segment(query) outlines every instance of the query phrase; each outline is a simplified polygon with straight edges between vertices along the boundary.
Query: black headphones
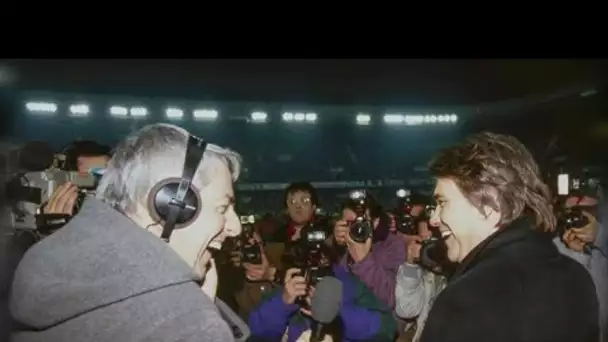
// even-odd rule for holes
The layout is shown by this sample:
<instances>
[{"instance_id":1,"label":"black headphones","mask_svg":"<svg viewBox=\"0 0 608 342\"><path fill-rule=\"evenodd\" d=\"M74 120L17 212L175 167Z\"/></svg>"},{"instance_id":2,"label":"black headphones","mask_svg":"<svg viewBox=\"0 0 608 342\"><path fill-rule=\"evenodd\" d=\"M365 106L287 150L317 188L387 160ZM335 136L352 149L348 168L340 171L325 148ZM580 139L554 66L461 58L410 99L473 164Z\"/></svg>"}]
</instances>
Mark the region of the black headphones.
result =
<instances>
[{"instance_id":1,"label":"black headphones","mask_svg":"<svg viewBox=\"0 0 608 342\"><path fill-rule=\"evenodd\" d=\"M174 229L179 229L188 226L192 221L196 219L200 211L201 201L199 193L196 189L192 187L192 180L203 159L203 156L206 149L207 143L200 139L190 135L188 141L182 174L181 178L168 178L161 181L152 188L148 197L148 207L153 219L158 222L162 222L163 226L161 237L165 242L169 242L170 237Z\"/></svg>"}]
</instances>

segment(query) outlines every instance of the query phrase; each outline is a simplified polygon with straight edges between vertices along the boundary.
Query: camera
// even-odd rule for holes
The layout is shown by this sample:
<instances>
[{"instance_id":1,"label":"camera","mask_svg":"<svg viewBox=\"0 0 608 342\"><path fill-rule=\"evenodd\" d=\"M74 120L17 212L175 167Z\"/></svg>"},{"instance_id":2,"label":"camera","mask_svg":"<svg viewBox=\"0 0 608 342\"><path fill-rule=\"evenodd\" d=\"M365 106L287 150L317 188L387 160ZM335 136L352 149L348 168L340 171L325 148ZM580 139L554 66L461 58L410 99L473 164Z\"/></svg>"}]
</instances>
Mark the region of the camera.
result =
<instances>
[{"instance_id":1,"label":"camera","mask_svg":"<svg viewBox=\"0 0 608 342\"><path fill-rule=\"evenodd\" d=\"M434 236L422 241L421 242L420 255L417 263L422 267L428 270L432 271L436 271L446 263L447 259L447 248L444 237L438 237Z\"/></svg>"},{"instance_id":2,"label":"camera","mask_svg":"<svg viewBox=\"0 0 608 342\"><path fill-rule=\"evenodd\" d=\"M327 228L319 223L315 222L303 227L301 233L301 238L295 242L292 251L293 259L292 264L301 270L295 275L304 277L308 286L314 286L324 277L333 275L333 271L327 254L326 254L327 248L325 244L328 237ZM308 306L304 298L298 298L296 302L301 306L307 308Z\"/></svg>"},{"instance_id":3,"label":"camera","mask_svg":"<svg viewBox=\"0 0 608 342\"><path fill-rule=\"evenodd\" d=\"M557 220L556 235L561 236L568 230L574 228L581 228L589 224L588 218L584 216L583 211L581 207L573 207L562 211L557 214Z\"/></svg>"},{"instance_id":4,"label":"camera","mask_svg":"<svg viewBox=\"0 0 608 342\"><path fill-rule=\"evenodd\" d=\"M412 201L411 192L405 189L401 189L396 192L397 200L397 206L394 213L398 231L404 234L411 235L418 235L418 229L417 224L422 220L429 220L436 207L434 204L427 203L430 201L420 199L417 201ZM412 209L417 204L424 205L424 210L417 216L412 216Z\"/></svg>"},{"instance_id":5,"label":"camera","mask_svg":"<svg viewBox=\"0 0 608 342\"><path fill-rule=\"evenodd\" d=\"M239 248L242 254L242 263L256 264L257 265L262 264L262 259L260 245L253 238L255 219L254 215L247 215L245 216L240 216L240 220L242 227L242 233L241 238L237 242L237 248Z\"/></svg>"},{"instance_id":6,"label":"camera","mask_svg":"<svg viewBox=\"0 0 608 342\"><path fill-rule=\"evenodd\" d=\"M587 177L573 177L567 173L560 173L557 178L557 193L563 201L569 196L577 196L581 198L588 196L594 198L598 198L601 191L599 180L595 178ZM589 224L589 220L583 213L583 207L576 205L570 208L563 208L562 203L558 202L556 215L557 219L556 235L561 236L568 230L574 228L581 228Z\"/></svg>"},{"instance_id":7,"label":"camera","mask_svg":"<svg viewBox=\"0 0 608 342\"><path fill-rule=\"evenodd\" d=\"M351 192L349 196L354 205L354 209L356 216L354 221L350 225L349 234L352 240L358 243L364 243L367 239L372 237L373 233L373 228L372 223L367 216L368 207L367 200L367 194L365 190L356 190Z\"/></svg>"}]
</instances>

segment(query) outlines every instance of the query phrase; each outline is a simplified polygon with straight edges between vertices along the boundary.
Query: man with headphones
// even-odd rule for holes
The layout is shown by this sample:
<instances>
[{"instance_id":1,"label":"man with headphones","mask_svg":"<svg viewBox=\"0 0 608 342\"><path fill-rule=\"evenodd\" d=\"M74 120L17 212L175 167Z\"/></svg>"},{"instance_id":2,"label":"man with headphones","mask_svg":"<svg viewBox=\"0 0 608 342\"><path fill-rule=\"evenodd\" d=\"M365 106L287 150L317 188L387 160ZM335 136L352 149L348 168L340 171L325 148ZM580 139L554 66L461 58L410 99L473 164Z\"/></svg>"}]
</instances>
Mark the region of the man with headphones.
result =
<instances>
[{"instance_id":1,"label":"man with headphones","mask_svg":"<svg viewBox=\"0 0 608 342\"><path fill-rule=\"evenodd\" d=\"M12 316L17 322L17 329L12 335L13 341L113 341L233 341L234 334L219 314L213 302L217 285L215 266L207 247L219 248L226 237L238 235L242 228L233 207L234 198L233 183L239 175L241 159L235 152L207 143L179 127L166 124L153 124L129 136L117 148L100 181L96 197L88 197L80 210L65 227L31 248L19 264L13 284L10 305Z\"/></svg>"}]
</instances>

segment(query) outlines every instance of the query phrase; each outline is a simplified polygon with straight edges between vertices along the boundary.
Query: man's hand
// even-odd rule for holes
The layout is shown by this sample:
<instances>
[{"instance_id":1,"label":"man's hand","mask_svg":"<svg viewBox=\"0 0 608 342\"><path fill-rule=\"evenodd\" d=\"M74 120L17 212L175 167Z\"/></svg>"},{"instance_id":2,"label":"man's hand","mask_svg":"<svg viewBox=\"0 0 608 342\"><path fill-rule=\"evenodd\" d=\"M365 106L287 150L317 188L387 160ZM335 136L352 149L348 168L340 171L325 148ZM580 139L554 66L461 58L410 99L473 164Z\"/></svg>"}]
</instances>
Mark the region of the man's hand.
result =
<instances>
[{"instance_id":1,"label":"man's hand","mask_svg":"<svg viewBox=\"0 0 608 342\"><path fill-rule=\"evenodd\" d=\"M346 239L347 245L347 249L350 255L354 262L359 262L363 260L369 253L371 251L372 241L371 237L367 239L364 243L358 243L353 240L348 234Z\"/></svg>"},{"instance_id":2,"label":"man's hand","mask_svg":"<svg viewBox=\"0 0 608 342\"><path fill-rule=\"evenodd\" d=\"M407 251L406 258L406 262L410 264L414 264L420 258L421 242L421 237L414 235L404 235L404 239L406 244Z\"/></svg>"},{"instance_id":3,"label":"man's hand","mask_svg":"<svg viewBox=\"0 0 608 342\"><path fill-rule=\"evenodd\" d=\"M311 340L312 336L312 332L309 328L308 330L304 331L296 341L297 342L308 342ZM325 334L321 342L333 342L333 338L328 334Z\"/></svg>"},{"instance_id":4,"label":"man's hand","mask_svg":"<svg viewBox=\"0 0 608 342\"><path fill-rule=\"evenodd\" d=\"M595 218L587 212L583 211L582 214L587 218L589 222L586 226L579 228L575 228L569 229L563 234L562 238L567 247L575 251L580 252L584 252L584 246L590 243L594 243L597 236L597 222Z\"/></svg>"},{"instance_id":5,"label":"man's hand","mask_svg":"<svg viewBox=\"0 0 608 342\"><path fill-rule=\"evenodd\" d=\"M350 228L350 226L348 222L344 220L340 220L335 223L333 231L333 234L336 241L339 245L344 245L346 244L346 240L348 236Z\"/></svg>"},{"instance_id":6,"label":"man's hand","mask_svg":"<svg viewBox=\"0 0 608 342\"><path fill-rule=\"evenodd\" d=\"M245 270L245 274L247 278L251 281L272 281L274 275L275 269L270 267L269 263L262 246L259 245L262 264L256 264L244 263L243 266Z\"/></svg>"},{"instance_id":7,"label":"man's hand","mask_svg":"<svg viewBox=\"0 0 608 342\"><path fill-rule=\"evenodd\" d=\"M42 212L46 214L61 214L72 215L76 201L78 197L78 188L70 182L67 182L58 187L51 196L51 197L44 207L42 208Z\"/></svg>"},{"instance_id":8,"label":"man's hand","mask_svg":"<svg viewBox=\"0 0 608 342\"><path fill-rule=\"evenodd\" d=\"M285 304L293 304L298 297L307 295L307 285L306 280L304 277L296 275L301 270L294 268L287 270L284 282L284 288L282 298Z\"/></svg>"},{"instance_id":9,"label":"man's hand","mask_svg":"<svg viewBox=\"0 0 608 342\"><path fill-rule=\"evenodd\" d=\"M311 308L312 302L312 298L314 295L315 288L312 286L308 288L307 295L306 294L305 300L309 308ZM300 308L300 312L304 314L305 315L312 317L312 313L310 309L302 308Z\"/></svg>"}]
</instances>

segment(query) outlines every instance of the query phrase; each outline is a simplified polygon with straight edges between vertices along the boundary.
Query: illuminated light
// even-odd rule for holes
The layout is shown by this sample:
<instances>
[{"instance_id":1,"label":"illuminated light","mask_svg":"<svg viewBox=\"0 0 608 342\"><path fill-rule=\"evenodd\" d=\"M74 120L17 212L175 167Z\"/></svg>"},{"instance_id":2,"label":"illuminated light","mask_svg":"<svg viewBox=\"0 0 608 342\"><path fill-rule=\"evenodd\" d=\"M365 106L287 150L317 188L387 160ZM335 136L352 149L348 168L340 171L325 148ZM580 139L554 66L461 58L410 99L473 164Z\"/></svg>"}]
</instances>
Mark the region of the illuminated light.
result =
<instances>
[{"instance_id":1,"label":"illuminated light","mask_svg":"<svg viewBox=\"0 0 608 342\"><path fill-rule=\"evenodd\" d=\"M298 122L302 122L305 121L306 117L304 113L295 113L294 116L294 121Z\"/></svg>"},{"instance_id":2,"label":"illuminated light","mask_svg":"<svg viewBox=\"0 0 608 342\"><path fill-rule=\"evenodd\" d=\"M56 112L58 108L57 104L50 102L30 102L26 103L26 109L31 112L50 113L54 113Z\"/></svg>"},{"instance_id":3,"label":"illuminated light","mask_svg":"<svg viewBox=\"0 0 608 342\"><path fill-rule=\"evenodd\" d=\"M399 198L404 198L410 195L410 192L408 190L404 189L399 189L398 191L397 189L396 196Z\"/></svg>"},{"instance_id":4,"label":"illuminated light","mask_svg":"<svg viewBox=\"0 0 608 342\"><path fill-rule=\"evenodd\" d=\"M147 108L143 107L131 107L130 110L130 115L133 117L146 117L148 113L148 112Z\"/></svg>"},{"instance_id":5,"label":"illuminated light","mask_svg":"<svg viewBox=\"0 0 608 342\"><path fill-rule=\"evenodd\" d=\"M383 118L384 122L388 124L401 124L403 123L405 119L403 115L399 114L385 114Z\"/></svg>"},{"instance_id":6,"label":"illuminated light","mask_svg":"<svg viewBox=\"0 0 608 342\"><path fill-rule=\"evenodd\" d=\"M218 115L218 111L213 109L199 109L193 111L193 116L195 120L204 120L209 121L217 119Z\"/></svg>"},{"instance_id":7,"label":"illuminated light","mask_svg":"<svg viewBox=\"0 0 608 342\"><path fill-rule=\"evenodd\" d=\"M371 122L371 116L367 114L358 114L356 117L356 123L359 125L369 125Z\"/></svg>"},{"instance_id":8,"label":"illuminated light","mask_svg":"<svg viewBox=\"0 0 608 342\"><path fill-rule=\"evenodd\" d=\"M456 123L458 120L458 116L455 114L451 114L449 118L450 122L452 123Z\"/></svg>"},{"instance_id":9,"label":"illuminated light","mask_svg":"<svg viewBox=\"0 0 608 342\"><path fill-rule=\"evenodd\" d=\"M318 117L316 113L306 113L305 116L305 121L313 123L316 122L317 118Z\"/></svg>"},{"instance_id":10,"label":"illuminated light","mask_svg":"<svg viewBox=\"0 0 608 342\"><path fill-rule=\"evenodd\" d=\"M424 123L424 119L426 118L422 115L405 115L404 121L406 125L420 125Z\"/></svg>"},{"instance_id":11,"label":"illuminated light","mask_svg":"<svg viewBox=\"0 0 608 342\"><path fill-rule=\"evenodd\" d=\"M268 116L266 112L256 111L254 112L252 112L250 116L252 121L258 123L262 123L267 121Z\"/></svg>"},{"instance_id":12,"label":"illuminated light","mask_svg":"<svg viewBox=\"0 0 608 342\"><path fill-rule=\"evenodd\" d=\"M112 106L109 111L111 116L120 117L125 117L127 116L129 111L128 108L121 106Z\"/></svg>"},{"instance_id":13,"label":"illuminated light","mask_svg":"<svg viewBox=\"0 0 608 342\"><path fill-rule=\"evenodd\" d=\"M88 105L84 104L74 104L69 107L70 114L73 116L87 116L89 113L90 109Z\"/></svg>"},{"instance_id":14,"label":"illuminated light","mask_svg":"<svg viewBox=\"0 0 608 342\"><path fill-rule=\"evenodd\" d=\"M354 200L360 200L365 198L366 196L366 191L364 190L354 190L349 193L349 197Z\"/></svg>"},{"instance_id":15,"label":"illuminated light","mask_svg":"<svg viewBox=\"0 0 608 342\"><path fill-rule=\"evenodd\" d=\"M437 121L437 116L435 115L430 115L429 117L430 123L436 123Z\"/></svg>"},{"instance_id":16,"label":"illuminated light","mask_svg":"<svg viewBox=\"0 0 608 342\"><path fill-rule=\"evenodd\" d=\"M167 118L172 119L179 119L183 118L184 114L184 112L183 110L178 108L170 107L165 110L165 114Z\"/></svg>"},{"instance_id":17,"label":"illuminated light","mask_svg":"<svg viewBox=\"0 0 608 342\"><path fill-rule=\"evenodd\" d=\"M287 122L295 120L294 119L294 114L291 112L286 112L282 114L282 119Z\"/></svg>"}]
</instances>

